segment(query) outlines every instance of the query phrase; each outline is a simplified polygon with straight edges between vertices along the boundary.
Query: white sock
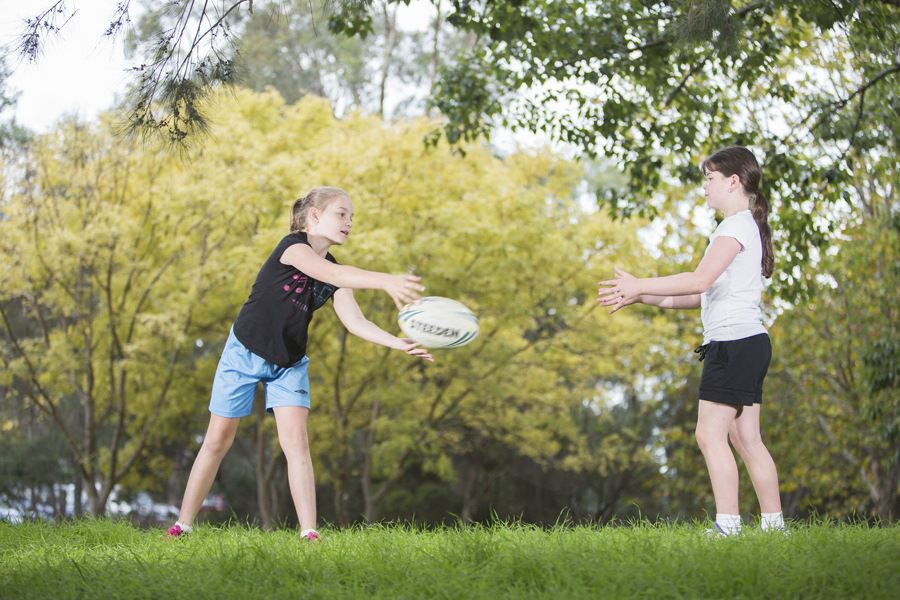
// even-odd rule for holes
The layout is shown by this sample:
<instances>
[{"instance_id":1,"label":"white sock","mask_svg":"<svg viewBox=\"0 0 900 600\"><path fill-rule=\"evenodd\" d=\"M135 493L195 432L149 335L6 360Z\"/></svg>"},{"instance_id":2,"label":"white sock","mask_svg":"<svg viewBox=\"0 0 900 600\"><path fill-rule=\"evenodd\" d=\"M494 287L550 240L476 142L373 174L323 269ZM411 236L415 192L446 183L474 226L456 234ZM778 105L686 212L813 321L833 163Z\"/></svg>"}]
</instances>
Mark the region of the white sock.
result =
<instances>
[{"instance_id":1,"label":"white sock","mask_svg":"<svg viewBox=\"0 0 900 600\"><path fill-rule=\"evenodd\" d=\"M761 513L761 528L763 531L774 530L781 530L785 529L785 525L783 515L781 511L773 513Z\"/></svg>"},{"instance_id":2,"label":"white sock","mask_svg":"<svg viewBox=\"0 0 900 600\"><path fill-rule=\"evenodd\" d=\"M718 513L716 515L715 522L729 535L739 534L741 530L741 519L740 515L734 515Z\"/></svg>"},{"instance_id":3,"label":"white sock","mask_svg":"<svg viewBox=\"0 0 900 600\"><path fill-rule=\"evenodd\" d=\"M314 529L306 529L301 531L301 538L306 536L310 533L314 533L318 535L318 532Z\"/></svg>"},{"instance_id":4,"label":"white sock","mask_svg":"<svg viewBox=\"0 0 900 600\"><path fill-rule=\"evenodd\" d=\"M189 534L192 530L192 526L188 525L186 525L178 521L174 524L178 526L182 529L181 530Z\"/></svg>"}]
</instances>

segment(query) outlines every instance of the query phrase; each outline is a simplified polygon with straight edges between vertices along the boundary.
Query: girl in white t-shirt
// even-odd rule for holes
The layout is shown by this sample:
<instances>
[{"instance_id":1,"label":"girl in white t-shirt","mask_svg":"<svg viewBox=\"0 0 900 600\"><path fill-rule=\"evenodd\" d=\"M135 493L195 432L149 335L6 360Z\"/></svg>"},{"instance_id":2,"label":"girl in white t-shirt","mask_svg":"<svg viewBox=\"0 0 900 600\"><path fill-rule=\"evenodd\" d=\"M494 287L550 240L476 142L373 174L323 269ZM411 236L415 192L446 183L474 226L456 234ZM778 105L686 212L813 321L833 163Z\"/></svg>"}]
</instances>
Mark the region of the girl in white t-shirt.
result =
<instances>
[{"instance_id":1,"label":"girl in white t-shirt","mask_svg":"<svg viewBox=\"0 0 900 600\"><path fill-rule=\"evenodd\" d=\"M706 462L714 494L717 514L711 533L726 536L740 533L738 469L729 445L729 440L747 466L762 512L761 526L765 530L784 530L776 466L761 438L759 425L763 382L771 357L771 345L760 315L762 276L771 277L774 262L770 228L767 221L768 202L760 191L761 169L753 154L744 147L729 147L715 153L703 162L704 190L709 206L723 213L725 217L711 236L705 255L695 270L669 276L638 279L616 267L614 279L599 282L598 303L611 307L610 314L638 302L663 308L686 309L700 308L704 332L703 345L696 350L704 364L699 391L699 404L696 437Z\"/></svg>"}]
</instances>

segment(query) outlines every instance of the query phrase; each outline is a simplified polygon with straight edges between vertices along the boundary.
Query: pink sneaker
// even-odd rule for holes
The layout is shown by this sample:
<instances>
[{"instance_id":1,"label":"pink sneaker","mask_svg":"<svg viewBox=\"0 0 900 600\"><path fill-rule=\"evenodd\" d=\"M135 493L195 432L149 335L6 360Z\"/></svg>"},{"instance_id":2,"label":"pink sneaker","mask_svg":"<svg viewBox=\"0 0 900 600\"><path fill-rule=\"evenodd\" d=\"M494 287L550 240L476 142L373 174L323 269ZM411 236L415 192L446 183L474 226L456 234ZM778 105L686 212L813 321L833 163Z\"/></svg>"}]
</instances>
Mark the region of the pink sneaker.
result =
<instances>
[{"instance_id":1,"label":"pink sneaker","mask_svg":"<svg viewBox=\"0 0 900 600\"><path fill-rule=\"evenodd\" d=\"M188 535L191 531L191 529L184 529L179 523L175 523L173 526L168 529L164 537L167 539L172 539Z\"/></svg>"},{"instance_id":2,"label":"pink sneaker","mask_svg":"<svg viewBox=\"0 0 900 600\"><path fill-rule=\"evenodd\" d=\"M311 542L319 541L321 536L316 530L309 529L301 533L301 539Z\"/></svg>"}]
</instances>

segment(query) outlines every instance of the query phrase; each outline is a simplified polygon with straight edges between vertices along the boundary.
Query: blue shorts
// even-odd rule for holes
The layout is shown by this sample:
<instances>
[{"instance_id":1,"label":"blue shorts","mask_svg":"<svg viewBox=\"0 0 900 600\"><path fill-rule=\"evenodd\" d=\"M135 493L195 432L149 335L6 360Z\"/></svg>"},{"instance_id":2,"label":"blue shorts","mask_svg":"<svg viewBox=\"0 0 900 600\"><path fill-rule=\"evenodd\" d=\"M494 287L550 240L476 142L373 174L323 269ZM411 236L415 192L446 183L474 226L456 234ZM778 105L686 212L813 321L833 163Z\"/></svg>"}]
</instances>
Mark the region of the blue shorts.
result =
<instances>
[{"instance_id":1,"label":"blue shorts","mask_svg":"<svg viewBox=\"0 0 900 600\"><path fill-rule=\"evenodd\" d=\"M265 389L267 411L272 412L273 408L287 406L310 407L310 397L308 371L308 357L304 357L299 361L287 368L281 367L258 356L244 346L235 336L232 329L227 340L215 374L209 408L210 412L216 415L229 418L238 418L248 416L252 413L253 402L258 382L262 382Z\"/></svg>"}]
</instances>

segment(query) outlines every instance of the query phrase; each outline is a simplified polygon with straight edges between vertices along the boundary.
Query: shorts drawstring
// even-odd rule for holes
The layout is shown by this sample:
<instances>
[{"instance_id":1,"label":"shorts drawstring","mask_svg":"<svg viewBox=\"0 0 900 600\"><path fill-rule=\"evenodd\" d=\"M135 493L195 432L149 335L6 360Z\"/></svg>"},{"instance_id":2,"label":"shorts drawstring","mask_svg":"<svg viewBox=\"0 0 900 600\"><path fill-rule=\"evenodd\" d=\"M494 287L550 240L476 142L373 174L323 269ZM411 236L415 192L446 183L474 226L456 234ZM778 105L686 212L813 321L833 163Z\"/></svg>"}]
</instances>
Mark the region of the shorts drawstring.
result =
<instances>
[{"instance_id":1,"label":"shorts drawstring","mask_svg":"<svg viewBox=\"0 0 900 600\"><path fill-rule=\"evenodd\" d=\"M705 357L709 350L711 343L707 343L699 346L694 349L694 353L698 354L698 357L700 362L704 361Z\"/></svg>"}]
</instances>

